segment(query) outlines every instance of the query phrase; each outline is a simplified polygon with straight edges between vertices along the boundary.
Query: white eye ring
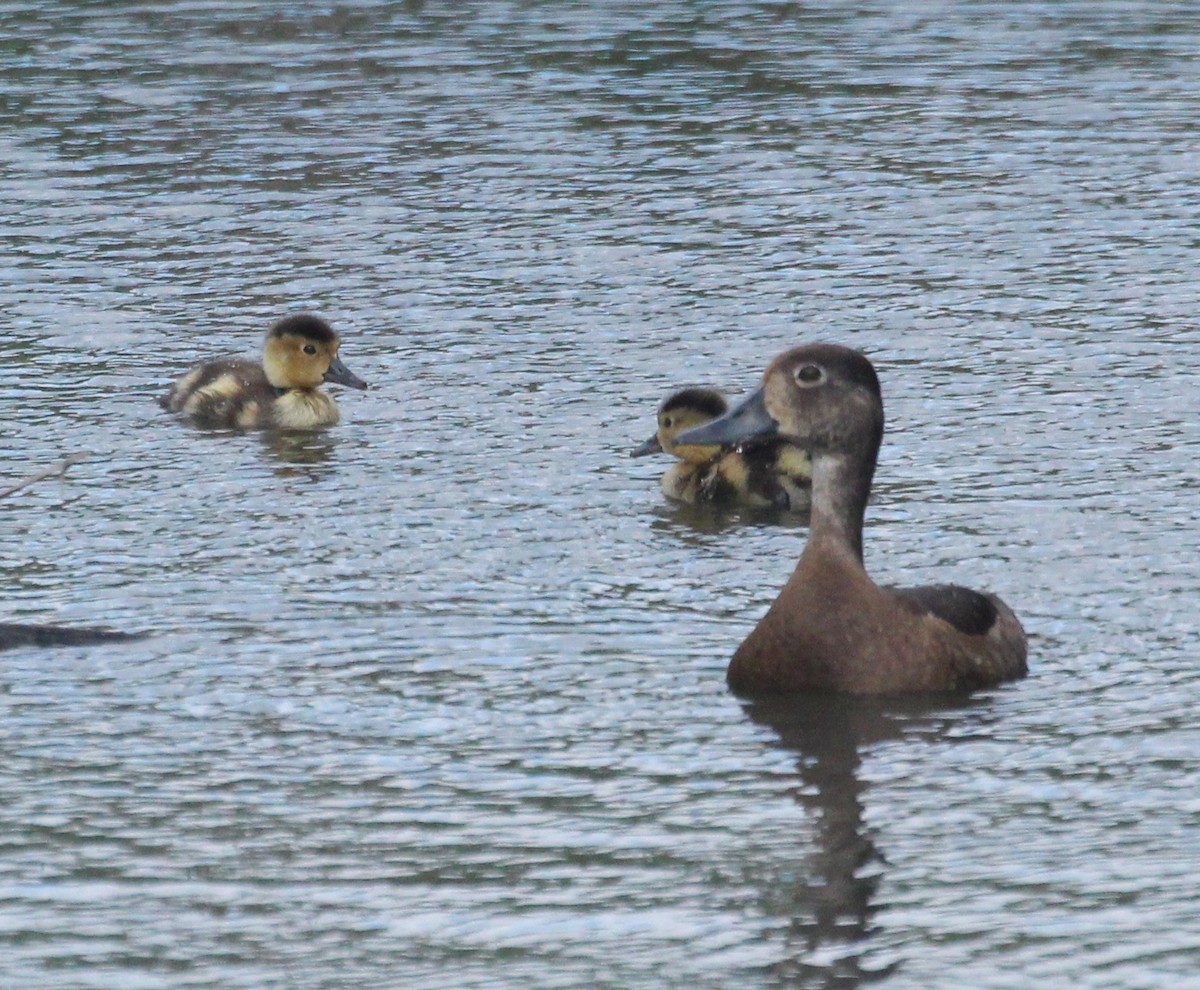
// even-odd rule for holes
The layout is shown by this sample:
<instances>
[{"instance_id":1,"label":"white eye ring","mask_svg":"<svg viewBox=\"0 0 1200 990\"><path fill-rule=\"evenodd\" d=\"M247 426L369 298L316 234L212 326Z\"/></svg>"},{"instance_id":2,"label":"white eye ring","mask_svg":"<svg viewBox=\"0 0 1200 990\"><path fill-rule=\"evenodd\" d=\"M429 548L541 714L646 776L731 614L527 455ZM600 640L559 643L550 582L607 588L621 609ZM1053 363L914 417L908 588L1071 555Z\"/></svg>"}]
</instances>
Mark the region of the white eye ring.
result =
<instances>
[{"instance_id":1,"label":"white eye ring","mask_svg":"<svg viewBox=\"0 0 1200 990\"><path fill-rule=\"evenodd\" d=\"M794 375L795 380L798 385L805 388L813 387L822 383L826 377L824 369L814 364L808 363L802 365L795 370Z\"/></svg>"}]
</instances>

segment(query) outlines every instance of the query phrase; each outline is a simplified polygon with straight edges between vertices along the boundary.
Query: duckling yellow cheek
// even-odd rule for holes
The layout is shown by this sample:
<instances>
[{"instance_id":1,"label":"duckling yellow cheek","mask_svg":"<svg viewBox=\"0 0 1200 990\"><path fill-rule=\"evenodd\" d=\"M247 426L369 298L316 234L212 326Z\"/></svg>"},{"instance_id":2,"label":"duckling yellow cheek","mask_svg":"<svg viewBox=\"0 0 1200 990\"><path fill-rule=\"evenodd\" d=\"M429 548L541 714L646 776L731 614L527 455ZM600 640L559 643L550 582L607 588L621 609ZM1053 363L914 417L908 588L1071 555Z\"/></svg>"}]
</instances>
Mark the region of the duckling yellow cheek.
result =
<instances>
[{"instance_id":1,"label":"duckling yellow cheek","mask_svg":"<svg viewBox=\"0 0 1200 990\"><path fill-rule=\"evenodd\" d=\"M321 384L328 360L322 349L318 349L313 342L289 335L268 340L263 359L263 367L271 384L278 388L314 388ZM304 351L305 346L314 347L314 353L309 354Z\"/></svg>"},{"instance_id":2,"label":"duckling yellow cheek","mask_svg":"<svg viewBox=\"0 0 1200 990\"><path fill-rule=\"evenodd\" d=\"M296 351L290 356L288 372L292 383L294 387L314 389L321 385L330 362L329 356L321 349L316 354L310 355L301 351Z\"/></svg>"},{"instance_id":3,"label":"duckling yellow cheek","mask_svg":"<svg viewBox=\"0 0 1200 990\"><path fill-rule=\"evenodd\" d=\"M272 386L279 388L288 387L289 379L285 356L281 354L279 345L277 341L269 341L263 356L263 367L267 377Z\"/></svg>"},{"instance_id":4,"label":"duckling yellow cheek","mask_svg":"<svg viewBox=\"0 0 1200 990\"><path fill-rule=\"evenodd\" d=\"M704 464L719 456L722 449L718 446L692 445L673 445L670 449L670 453L682 460L691 464Z\"/></svg>"}]
</instances>

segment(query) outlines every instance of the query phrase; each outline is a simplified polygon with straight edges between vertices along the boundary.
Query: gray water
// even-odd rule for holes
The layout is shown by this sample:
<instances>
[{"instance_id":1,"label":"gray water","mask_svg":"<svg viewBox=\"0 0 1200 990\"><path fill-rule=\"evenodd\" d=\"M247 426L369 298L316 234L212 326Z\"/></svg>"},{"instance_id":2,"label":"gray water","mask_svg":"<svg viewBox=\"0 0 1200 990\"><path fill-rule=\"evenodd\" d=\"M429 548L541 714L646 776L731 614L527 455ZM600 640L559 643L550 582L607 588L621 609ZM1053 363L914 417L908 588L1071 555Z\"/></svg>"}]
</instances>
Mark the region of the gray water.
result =
<instances>
[{"instance_id":1,"label":"gray water","mask_svg":"<svg viewBox=\"0 0 1200 990\"><path fill-rule=\"evenodd\" d=\"M1200 14L1192 4L1092 3L250 3L0 4L0 306L4 484L83 451L87 460L0 502L3 621L91 623L151 634L139 643L0 653L0 988L731 988L1183 988L1200 972L1197 486ZM1031 677L956 703L808 700L748 707L724 689L724 665L790 570L804 536L802 521L686 512L661 499L661 461L628 459L667 390L694 381L746 392L773 354L813 338L864 348L881 371L889 421L867 532L868 565L882 582L956 581L1002 593L1031 631ZM304 307L324 312L343 334L342 357L373 389L340 395L343 425L309 438L202 433L170 418L152 400L192 361L256 348L270 319Z\"/></svg>"}]
</instances>

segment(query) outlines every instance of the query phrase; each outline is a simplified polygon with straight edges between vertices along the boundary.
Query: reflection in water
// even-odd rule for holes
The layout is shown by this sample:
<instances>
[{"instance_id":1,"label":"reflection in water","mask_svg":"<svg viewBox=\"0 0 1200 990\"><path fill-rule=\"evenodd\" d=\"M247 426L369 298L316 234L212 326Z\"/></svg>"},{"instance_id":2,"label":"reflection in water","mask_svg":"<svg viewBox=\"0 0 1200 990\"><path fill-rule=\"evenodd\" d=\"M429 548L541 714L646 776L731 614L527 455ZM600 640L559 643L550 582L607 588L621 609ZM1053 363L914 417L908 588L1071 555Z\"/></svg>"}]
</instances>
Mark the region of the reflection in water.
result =
<instances>
[{"instance_id":1,"label":"reflection in water","mask_svg":"<svg viewBox=\"0 0 1200 990\"><path fill-rule=\"evenodd\" d=\"M747 526L781 526L790 528L807 526L809 519L808 511L787 511L770 507L754 507L740 506L732 508L707 504L695 504L679 502L668 502L659 511L659 518L651 524L653 528L669 532L682 529L706 535L715 535L739 530Z\"/></svg>"},{"instance_id":2,"label":"reflection in water","mask_svg":"<svg viewBox=\"0 0 1200 990\"><path fill-rule=\"evenodd\" d=\"M283 463L274 472L280 477L309 476L320 473L301 469L327 463L336 447L333 435L326 431L295 431L267 430L260 434L264 449L275 459Z\"/></svg>"},{"instance_id":3,"label":"reflection in water","mask_svg":"<svg viewBox=\"0 0 1200 990\"><path fill-rule=\"evenodd\" d=\"M775 730L783 747L796 753L801 786L795 791L798 802L809 812L815 828L809 853L790 890L779 892L774 912L790 918L786 956L775 968L773 985L793 987L854 987L883 978L896 970L901 962L868 959L876 890L886 861L863 824L863 800L867 785L858 778L862 751L880 741L916 736L941 737L957 712L981 703L964 698L901 698L881 700L822 694L753 701L746 706L751 719Z\"/></svg>"}]
</instances>

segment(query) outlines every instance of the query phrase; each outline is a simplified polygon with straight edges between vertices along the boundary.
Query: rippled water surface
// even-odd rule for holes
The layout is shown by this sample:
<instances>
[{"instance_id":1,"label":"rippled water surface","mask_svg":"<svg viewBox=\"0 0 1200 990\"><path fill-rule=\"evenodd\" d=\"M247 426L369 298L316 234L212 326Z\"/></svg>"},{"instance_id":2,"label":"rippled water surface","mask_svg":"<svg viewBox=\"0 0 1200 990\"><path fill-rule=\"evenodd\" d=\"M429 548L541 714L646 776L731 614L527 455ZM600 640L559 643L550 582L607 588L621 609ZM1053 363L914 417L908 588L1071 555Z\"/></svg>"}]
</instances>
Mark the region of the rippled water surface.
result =
<instances>
[{"instance_id":1,"label":"rippled water surface","mask_svg":"<svg viewBox=\"0 0 1200 990\"><path fill-rule=\"evenodd\" d=\"M0 652L0 986L7 988L400 988L1058 987L1179 989L1200 972L1200 795L1198 301L1200 18L1190 4L1096 3L224 3L0 4L2 487L78 451L88 459L0 501L4 620L107 625L151 634L139 643ZM879 365L890 419L867 534L869 566L882 581L954 580L999 591L1031 630L1031 678L957 703L813 701L747 706L725 691L723 665L788 573L804 537L799 521L688 513L664 503L656 482L665 464L627 458L669 388L698 381L742 393L777 351L819 337L864 348ZM343 425L310 438L201 433L169 418L152 401L193 360L256 348L269 320L300 307L323 311L343 333L342 357L373 389L340 396Z\"/></svg>"}]
</instances>

